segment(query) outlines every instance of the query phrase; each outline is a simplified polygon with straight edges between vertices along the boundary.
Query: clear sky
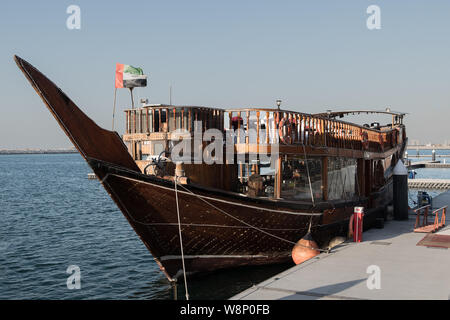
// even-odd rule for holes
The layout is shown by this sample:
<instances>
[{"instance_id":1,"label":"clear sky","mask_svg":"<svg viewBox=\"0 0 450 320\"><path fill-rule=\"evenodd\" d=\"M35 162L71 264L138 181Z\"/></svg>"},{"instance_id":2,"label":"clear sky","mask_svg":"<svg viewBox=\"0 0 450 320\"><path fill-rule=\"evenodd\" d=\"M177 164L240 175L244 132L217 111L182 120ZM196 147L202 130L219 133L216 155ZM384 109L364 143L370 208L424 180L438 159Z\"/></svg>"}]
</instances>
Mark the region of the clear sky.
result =
<instances>
[{"instance_id":1,"label":"clear sky","mask_svg":"<svg viewBox=\"0 0 450 320\"><path fill-rule=\"evenodd\" d=\"M57 1L3 1L0 13L0 93L0 148L48 148L67 147L72 145L12 60L15 53L37 67L52 80L99 125L111 129L115 66L117 62L141 67L149 77L149 87L135 89L135 98L146 97L153 103L168 103L169 84L173 86L173 103L224 107L273 106L277 97L282 99L284 108L306 112L355 108L383 109L389 105L391 109L410 113L406 120L408 136L414 141L442 143L450 139L450 1L399 1L364 0L292 1L194 1L89 1L85 0ZM70 30L66 27L67 7L73 3L81 8L81 30ZM369 30L366 25L368 5L377 4L381 10L381 30ZM121 88L118 93L118 110L130 105L129 91ZM116 126L120 133L123 129L123 112L118 112Z\"/></svg>"}]
</instances>

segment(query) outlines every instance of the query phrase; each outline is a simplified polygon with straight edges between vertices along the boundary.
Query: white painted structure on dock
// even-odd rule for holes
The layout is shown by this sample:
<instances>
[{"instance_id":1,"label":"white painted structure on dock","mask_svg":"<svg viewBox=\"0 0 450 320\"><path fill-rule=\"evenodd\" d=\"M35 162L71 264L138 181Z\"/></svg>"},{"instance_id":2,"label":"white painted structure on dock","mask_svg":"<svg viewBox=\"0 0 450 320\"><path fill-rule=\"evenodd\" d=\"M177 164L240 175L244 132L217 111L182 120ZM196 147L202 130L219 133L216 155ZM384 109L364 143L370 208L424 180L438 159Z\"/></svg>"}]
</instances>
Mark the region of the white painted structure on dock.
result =
<instances>
[{"instance_id":1,"label":"white painted structure on dock","mask_svg":"<svg viewBox=\"0 0 450 320\"><path fill-rule=\"evenodd\" d=\"M408 187L414 189L450 189L450 179L408 179Z\"/></svg>"}]
</instances>

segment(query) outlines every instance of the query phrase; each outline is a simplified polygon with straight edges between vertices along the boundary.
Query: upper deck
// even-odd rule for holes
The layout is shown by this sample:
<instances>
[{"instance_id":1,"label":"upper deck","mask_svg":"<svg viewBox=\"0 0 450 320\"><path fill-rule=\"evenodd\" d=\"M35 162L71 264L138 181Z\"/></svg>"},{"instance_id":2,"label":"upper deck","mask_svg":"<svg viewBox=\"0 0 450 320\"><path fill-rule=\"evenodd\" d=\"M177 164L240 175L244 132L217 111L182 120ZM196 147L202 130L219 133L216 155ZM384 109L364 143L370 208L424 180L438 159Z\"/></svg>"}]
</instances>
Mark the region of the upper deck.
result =
<instances>
[{"instance_id":1,"label":"upper deck","mask_svg":"<svg viewBox=\"0 0 450 320\"><path fill-rule=\"evenodd\" d=\"M146 105L139 108L126 110L126 131L123 138L133 158L144 173L157 174L154 170L154 160L164 156L172 160L174 147L180 137L177 131L184 130L183 140L187 139L191 146L187 153L183 152L183 159L178 158L177 162L182 162L185 174L192 182L205 186L247 194L252 187L247 184L253 174L263 177L264 192L258 189L255 194L267 196L271 198L298 199L313 195L317 199L340 199L343 193L350 197L360 194L368 195L371 191L379 189L389 178L391 165L400 158L406 137L402 114L390 113L392 121L384 125L375 122L370 125L362 125L340 120L344 115L337 113L310 114L292 111L267 108L220 109L196 106ZM201 154L213 157L210 150L204 134L211 129L215 129L214 134L221 133L222 141L217 145L219 149L223 147L227 157L218 162L213 166L196 162L195 150L202 146ZM173 176L175 168L171 160L166 165L165 172ZM335 187L338 179L345 181L345 186ZM270 171L266 166L270 161Z\"/></svg>"},{"instance_id":2,"label":"upper deck","mask_svg":"<svg viewBox=\"0 0 450 320\"><path fill-rule=\"evenodd\" d=\"M248 153L261 152L262 147L269 152L271 144L279 144L281 153L298 153L306 151L322 153L324 148L328 149L327 153L341 153L345 150L365 152L367 157L377 157L376 153L384 153L402 143L405 136L403 121L404 114L385 111L347 111L310 114L286 110L262 108L224 109L195 106L145 105L139 108L125 110L126 118L126 129L123 137L125 141L153 140L171 140L171 134L176 130L181 129L193 134L196 128L196 122L201 122L201 132L211 129L216 129L224 133L233 131L236 153ZM359 113L372 113L392 115L392 121L384 125L375 122L371 126L357 124L337 119L349 114ZM362 152L355 157L363 157Z\"/></svg>"}]
</instances>

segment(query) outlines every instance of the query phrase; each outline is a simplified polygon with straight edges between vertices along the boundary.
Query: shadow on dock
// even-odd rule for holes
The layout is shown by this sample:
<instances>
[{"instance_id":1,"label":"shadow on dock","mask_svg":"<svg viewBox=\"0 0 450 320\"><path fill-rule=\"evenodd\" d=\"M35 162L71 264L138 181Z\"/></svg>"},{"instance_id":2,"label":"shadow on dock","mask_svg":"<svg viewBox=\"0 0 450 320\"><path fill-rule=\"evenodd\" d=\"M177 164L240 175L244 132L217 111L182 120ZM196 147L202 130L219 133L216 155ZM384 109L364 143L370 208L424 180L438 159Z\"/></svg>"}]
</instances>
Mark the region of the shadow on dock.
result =
<instances>
[{"instance_id":1,"label":"shadow on dock","mask_svg":"<svg viewBox=\"0 0 450 320\"><path fill-rule=\"evenodd\" d=\"M296 292L289 296L284 297L279 300L300 300L298 299L307 300L316 300L322 298L331 297L334 299L338 299L347 300L351 299L360 300L357 298L350 298L342 296L337 295L337 293L341 292L362 282L366 281L365 277L361 279L348 281L335 284L329 285L313 288L309 291L300 292Z\"/></svg>"}]
</instances>

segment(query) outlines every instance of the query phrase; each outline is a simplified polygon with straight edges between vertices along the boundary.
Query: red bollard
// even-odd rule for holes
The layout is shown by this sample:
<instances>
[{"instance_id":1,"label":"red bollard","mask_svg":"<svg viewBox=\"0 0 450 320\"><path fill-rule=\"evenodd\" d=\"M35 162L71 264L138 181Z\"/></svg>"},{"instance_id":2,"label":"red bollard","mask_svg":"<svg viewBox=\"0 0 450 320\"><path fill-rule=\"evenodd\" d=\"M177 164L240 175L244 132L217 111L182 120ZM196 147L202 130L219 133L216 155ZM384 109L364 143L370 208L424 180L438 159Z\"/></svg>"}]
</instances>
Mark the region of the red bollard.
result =
<instances>
[{"instance_id":1,"label":"red bollard","mask_svg":"<svg viewBox=\"0 0 450 320\"><path fill-rule=\"evenodd\" d=\"M364 207L356 207L355 206L354 211L353 220L354 218L353 225L353 238L354 242L361 242L362 240L363 225Z\"/></svg>"}]
</instances>

